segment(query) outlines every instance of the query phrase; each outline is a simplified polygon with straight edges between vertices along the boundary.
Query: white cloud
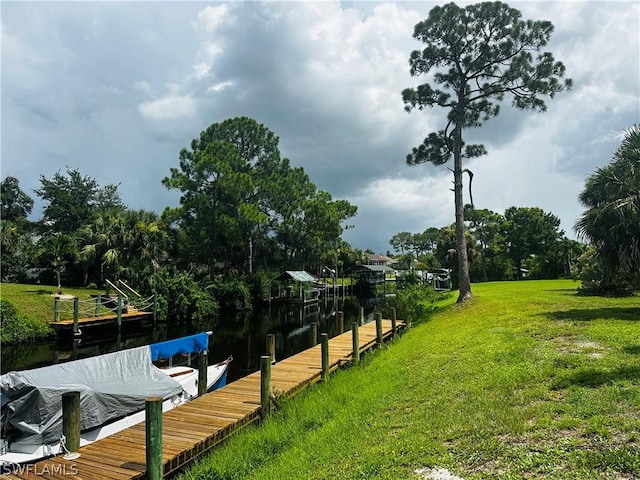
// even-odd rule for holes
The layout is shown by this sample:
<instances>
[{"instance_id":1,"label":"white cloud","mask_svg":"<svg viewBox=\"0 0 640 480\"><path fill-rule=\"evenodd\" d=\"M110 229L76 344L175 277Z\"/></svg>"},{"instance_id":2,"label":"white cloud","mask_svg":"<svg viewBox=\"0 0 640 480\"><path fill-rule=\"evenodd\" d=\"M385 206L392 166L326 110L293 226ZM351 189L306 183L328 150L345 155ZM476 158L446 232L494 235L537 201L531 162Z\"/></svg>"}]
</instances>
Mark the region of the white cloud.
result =
<instances>
[{"instance_id":1,"label":"white cloud","mask_svg":"<svg viewBox=\"0 0 640 480\"><path fill-rule=\"evenodd\" d=\"M156 121L169 120L193 116L196 111L196 106L194 98L188 95L170 95L156 100L147 101L142 103L138 106L139 113L144 117L150 120Z\"/></svg>"},{"instance_id":2,"label":"white cloud","mask_svg":"<svg viewBox=\"0 0 640 480\"><path fill-rule=\"evenodd\" d=\"M224 23L224 21L229 19L229 6L226 4L222 4L217 6L208 6L198 13L197 17L198 19L198 26L204 29L208 33L215 31L217 27Z\"/></svg>"},{"instance_id":3,"label":"white cloud","mask_svg":"<svg viewBox=\"0 0 640 480\"><path fill-rule=\"evenodd\" d=\"M220 92L234 85L234 83L230 81L226 81L215 84L210 87L209 87L207 91L210 92Z\"/></svg>"}]
</instances>

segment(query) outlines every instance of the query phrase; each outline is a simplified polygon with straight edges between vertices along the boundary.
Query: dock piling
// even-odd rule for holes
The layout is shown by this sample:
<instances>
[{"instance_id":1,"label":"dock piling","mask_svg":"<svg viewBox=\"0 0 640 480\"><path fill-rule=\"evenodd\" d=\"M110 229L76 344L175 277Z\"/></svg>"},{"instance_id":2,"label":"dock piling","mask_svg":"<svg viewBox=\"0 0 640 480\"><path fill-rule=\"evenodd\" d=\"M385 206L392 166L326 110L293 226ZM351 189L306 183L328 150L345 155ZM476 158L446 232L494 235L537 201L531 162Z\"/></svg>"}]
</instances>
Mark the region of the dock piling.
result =
<instances>
[{"instance_id":1,"label":"dock piling","mask_svg":"<svg viewBox=\"0 0 640 480\"><path fill-rule=\"evenodd\" d=\"M123 306L122 297L121 295L118 295L117 310L117 324L118 328L120 328L122 323L122 310Z\"/></svg>"},{"instance_id":2,"label":"dock piling","mask_svg":"<svg viewBox=\"0 0 640 480\"><path fill-rule=\"evenodd\" d=\"M80 415L80 391L63 392L62 396L63 434L65 438L65 446L68 452L73 452L78 450L80 446L80 432L81 428Z\"/></svg>"},{"instance_id":3,"label":"dock piling","mask_svg":"<svg viewBox=\"0 0 640 480\"><path fill-rule=\"evenodd\" d=\"M273 364L277 363L276 362L275 355L275 335L273 334L268 334L266 338L266 346L267 354L270 358L270 362Z\"/></svg>"},{"instance_id":4,"label":"dock piling","mask_svg":"<svg viewBox=\"0 0 640 480\"><path fill-rule=\"evenodd\" d=\"M322 367L322 371L321 378L324 383L328 380L329 370L329 335L326 333L321 333L321 349Z\"/></svg>"},{"instance_id":5,"label":"dock piling","mask_svg":"<svg viewBox=\"0 0 640 480\"><path fill-rule=\"evenodd\" d=\"M338 334L340 334L344 333L344 311L339 311L338 314Z\"/></svg>"},{"instance_id":6,"label":"dock piling","mask_svg":"<svg viewBox=\"0 0 640 480\"><path fill-rule=\"evenodd\" d=\"M161 480L163 476L162 441L162 397L147 397L145 404L145 433L146 455L146 473L145 478L148 480Z\"/></svg>"},{"instance_id":7,"label":"dock piling","mask_svg":"<svg viewBox=\"0 0 640 480\"><path fill-rule=\"evenodd\" d=\"M391 319L392 324L391 335L394 336L396 335L397 327L397 312L395 307L392 307L391 310L392 314Z\"/></svg>"},{"instance_id":8,"label":"dock piling","mask_svg":"<svg viewBox=\"0 0 640 480\"><path fill-rule=\"evenodd\" d=\"M354 364L358 364L360 359L359 342L359 322L352 322L352 333L353 361Z\"/></svg>"},{"instance_id":9,"label":"dock piling","mask_svg":"<svg viewBox=\"0 0 640 480\"><path fill-rule=\"evenodd\" d=\"M318 344L317 335L318 330L316 322L312 322L310 323L311 331L311 345L312 347L317 345Z\"/></svg>"},{"instance_id":10,"label":"dock piling","mask_svg":"<svg viewBox=\"0 0 640 480\"><path fill-rule=\"evenodd\" d=\"M204 350L199 353L198 359L198 396L201 396L205 394L207 390L207 379L208 357L208 351Z\"/></svg>"},{"instance_id":11,"label":"dock piling","mask_svg":"<svg viewBox=\"0 0 640 480\"><path fill-rule=\"evenodd\" d=\"M382 345L383 341L382 328L382 313L378 312L376 314L375 312L376 334L376 342L378 346Z\"/></svg>"},{"instance_id":12,"label":"dock piling","mask_svg":"<svg viewBox=\"0 0 640 480\"><path fill-rule=\"evenodd\" d=\"M269 356L261 356L261 370L260 385L261 407L261 417L264 419L269 413L271 406L271 360Z\"/></svg>"},{"instance_id":13,"label":"dock piling","mask_svg":"<svg viewBox=\"0 0 640 480\"><path fill-rule=\"evenodd\" d=\"M58 322L59 321L60 313L60 299L59 297L55 297L54 302L54 322Z\"/></svg>"},{"instance_id":14,"label":"dock piling","mask_svg":"<svg viewBox=\"0 0 640 480\"><path fill-rule=\"evenodd\" d=\"M73 331L74 335L78 335L79 333L78 318L79 320L79 297L75 296L73 300Z\"/></svg>"}]
</instances>

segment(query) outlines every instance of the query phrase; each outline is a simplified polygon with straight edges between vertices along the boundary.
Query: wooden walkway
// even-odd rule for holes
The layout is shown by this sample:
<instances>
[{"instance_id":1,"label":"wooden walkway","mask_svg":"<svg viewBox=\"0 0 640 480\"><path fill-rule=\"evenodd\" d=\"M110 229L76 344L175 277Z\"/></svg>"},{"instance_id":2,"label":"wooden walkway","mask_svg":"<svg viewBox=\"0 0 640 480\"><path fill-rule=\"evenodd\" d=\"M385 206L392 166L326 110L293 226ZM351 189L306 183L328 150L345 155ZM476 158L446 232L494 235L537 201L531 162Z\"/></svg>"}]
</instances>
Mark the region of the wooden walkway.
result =
<instances>
[{"instance_id":1,"label":"wooden walkway","mask_svg":"<svg viewBox=\"0 0 640 480\"><path fill-rule=\"evenodd\" d=\"M162 422L164 475L174 472L244 427L259 420L261 415L260 396L260 372L256 372L163 414ZM60 456L41 461L9 475L0 475L2 479L45 480L115 480L144 479L146 466L145 447L145 426L144 422L79 449L80 458L68 461ZM321 347L318 345L277 363L271 366L272 393L286 397L291 396L307 386L319 381L321 377ZM329 369L333 371L350 362L352 357L352 335L350 330L329 340ZM376 346L376 326L374 321L359 327L359 349L362 353ZM391 320L382 320L382 330L384 340L392 335Z\"/></svg>"}]
</instances>

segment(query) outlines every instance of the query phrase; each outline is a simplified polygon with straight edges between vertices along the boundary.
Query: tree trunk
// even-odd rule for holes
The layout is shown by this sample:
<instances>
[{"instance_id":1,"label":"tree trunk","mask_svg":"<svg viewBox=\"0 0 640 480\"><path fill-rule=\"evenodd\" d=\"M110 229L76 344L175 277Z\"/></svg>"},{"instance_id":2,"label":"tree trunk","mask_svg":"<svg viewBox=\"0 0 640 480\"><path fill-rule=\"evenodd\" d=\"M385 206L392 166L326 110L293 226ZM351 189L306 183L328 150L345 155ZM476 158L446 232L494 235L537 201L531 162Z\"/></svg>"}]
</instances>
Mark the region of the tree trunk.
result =
<instances>
[{"instance_id":1,"label":"tree trunk","mask_svg":"<svg viewBox=\"0 0 640 480\"><path fill-rule=\"evenodd\" d=\"M459 280L459 294L457 302L460 303L472 297L470 282L466 240L465 236L464 215L463 189L462 178L463 174L462 170L462 128L464 121L464 87L463 86L459 94L459 99L456 111L456 121L454 133L454 186L455 208L456 236L456 245L458 262Z\"/></svg>"}]
</instances>

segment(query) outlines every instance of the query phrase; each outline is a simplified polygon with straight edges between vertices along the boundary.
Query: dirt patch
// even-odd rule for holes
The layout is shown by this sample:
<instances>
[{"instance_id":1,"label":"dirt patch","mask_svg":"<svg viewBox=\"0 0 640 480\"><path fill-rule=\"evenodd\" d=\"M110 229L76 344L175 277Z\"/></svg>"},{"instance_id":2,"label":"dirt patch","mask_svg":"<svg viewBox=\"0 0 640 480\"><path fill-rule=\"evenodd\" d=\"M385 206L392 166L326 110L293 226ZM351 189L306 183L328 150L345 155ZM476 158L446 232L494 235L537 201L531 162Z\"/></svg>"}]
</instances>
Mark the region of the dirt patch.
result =
<instances>
[{"instance_id":1,"label":"dirt patch","mask_svg":"<svg viewBox=\"0 0 640 480\"><path fill-rule=\"evenodd\" d=\"M424 467L426 468L421 468L414 471L417 475L421 476L424 480L464 480L464 479L453 474L446 469L442 468L432 468Z\"/></svg>"},{"instance_id":2,"label":"dirt patch","mask_svg":"<svg viewBox=\"0 0 640 480\"><path fill-rule=\"evenodd\" d=\"M75 297L74 295L68 294L64 294L52 293L49 295L55 298L55 297L66 300L74 299Z\"/></svg>"}]
</instances>

